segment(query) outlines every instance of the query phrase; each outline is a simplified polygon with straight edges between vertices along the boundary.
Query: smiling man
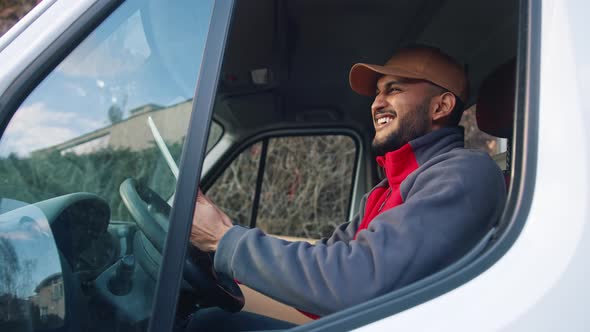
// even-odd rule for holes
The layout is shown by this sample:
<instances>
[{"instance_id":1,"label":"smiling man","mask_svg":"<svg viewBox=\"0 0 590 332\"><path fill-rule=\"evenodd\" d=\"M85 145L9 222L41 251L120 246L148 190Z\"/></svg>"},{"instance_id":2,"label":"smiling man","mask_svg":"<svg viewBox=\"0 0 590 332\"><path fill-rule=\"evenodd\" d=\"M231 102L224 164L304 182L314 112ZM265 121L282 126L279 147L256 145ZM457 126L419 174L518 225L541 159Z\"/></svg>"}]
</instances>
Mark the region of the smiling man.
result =
<instances>
[{"instance_id":1,"label":"smiling man","mask_svg":"<svg viewBox=\"0 0 590 332\"><path fill-rule=\"evenodd\" d=\"M350 71L351 88L361 95L374 96L371 112L375 129L373 147L378 163L384 170L386 178L368 193L361 202L360 212L353 220L338 227L330 238L323 239L314 245L304 242L288 242L266 235L259 229L249 229L232 225L230 218L203 195L199 193L190 241L202 250L215 252L215 268L254 289L280 301L315 315L326 315L387 293L423 278L445 267L469 251L499 219L505 200L505 185L501 171L487 154L464 149L463 128L458 126L463 110L463 102L467 100L467 78L462 66L436 48L415 47L400 50L383 66L356 63Z\"/></svg>"}]
</instances>

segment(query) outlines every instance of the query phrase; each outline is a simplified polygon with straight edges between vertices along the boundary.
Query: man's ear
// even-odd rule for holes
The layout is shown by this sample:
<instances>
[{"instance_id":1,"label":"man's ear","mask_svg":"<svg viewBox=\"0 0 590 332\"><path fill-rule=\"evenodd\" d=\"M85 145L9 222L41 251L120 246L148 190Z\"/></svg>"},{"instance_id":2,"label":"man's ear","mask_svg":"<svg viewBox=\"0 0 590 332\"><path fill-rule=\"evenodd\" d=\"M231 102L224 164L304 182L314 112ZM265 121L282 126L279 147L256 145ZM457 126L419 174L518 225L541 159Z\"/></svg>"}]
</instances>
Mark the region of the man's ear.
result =
<instances>
[{"instance_id":1,"label":"man's ear","mask_svg":"<svg viewBox=\"0 0 590 332\"><path fill-rule=\"evenodd\" d=\"M435 109L432 115L432 121L436 123L450 116L455 106L456 102L456 97L450 92L445 92L438 96L438 101Z\"/></svg>"}]
</instances>

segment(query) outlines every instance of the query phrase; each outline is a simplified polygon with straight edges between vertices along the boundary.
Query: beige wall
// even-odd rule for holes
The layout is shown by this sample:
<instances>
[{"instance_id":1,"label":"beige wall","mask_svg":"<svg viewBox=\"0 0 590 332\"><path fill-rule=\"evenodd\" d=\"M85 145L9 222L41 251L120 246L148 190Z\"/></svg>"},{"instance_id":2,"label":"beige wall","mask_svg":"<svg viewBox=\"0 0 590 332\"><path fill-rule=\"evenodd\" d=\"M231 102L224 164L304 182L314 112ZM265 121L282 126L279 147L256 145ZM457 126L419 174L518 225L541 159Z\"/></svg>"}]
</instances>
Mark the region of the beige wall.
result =
<instances>
[{"instance_id":1,"label":"beige wall","mask_svg":"<svg viewBox=\"0 0 590 332\"><path fill-rule=\"evenodd\" d=\"M32 298L33 303L38 306L40 310L44 307L48 309L47 310L46 315L56 315L62 318L66 317L65 316L65 299L63 289L63 281L59 279L50 284L43 287L39 289L38 293Z\"/></svg>"},{"instance_id":2,"label":"beige wall","mask_svg":"<svg viewBox=\"0 0 590 332\"><path fill-rule=\"evenodd\" d=\"M78 154L95 152L98 148L86 150L75 148L83 145L91 145L92 141L106 138L106 142L99 143L99 148L127 149L135 151L146 149L155 145L153 136L147 122L147 118L151 116L165 142L168 144L179 142L186 136L192 108L192 99L166 108L158 108L154 109L151 105L144 106L145 110L140 110L120 122L111 125L94 131L51 147L35 151L34 154L58 150L58 151L73 152Z\"/></svg>"},{"instance_id":3,"label":"beige wall","mask_svg":"<svg viewBox=\"0 0 590 332\"><path fill-rule=\"evenodd\" d=\"M110 127L110 138L108 146L114 148L128 148L132 150L142 150L146 148L154 146L154 142L152 134L147 122L148 117L151 116L164 140L169 144L178 142L186 136L192 105L191 100L168 108L146 112L134 115L127 119Z\"/></svg>"}]
</instances>

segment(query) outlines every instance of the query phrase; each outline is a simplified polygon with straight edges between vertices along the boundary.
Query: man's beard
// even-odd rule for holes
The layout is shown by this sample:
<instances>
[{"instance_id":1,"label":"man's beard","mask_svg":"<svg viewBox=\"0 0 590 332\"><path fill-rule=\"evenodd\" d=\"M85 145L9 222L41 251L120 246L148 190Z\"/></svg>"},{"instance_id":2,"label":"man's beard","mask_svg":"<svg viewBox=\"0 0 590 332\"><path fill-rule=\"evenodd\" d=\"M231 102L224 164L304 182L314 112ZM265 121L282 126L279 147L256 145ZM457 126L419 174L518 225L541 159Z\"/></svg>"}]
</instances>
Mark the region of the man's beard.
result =
<instances>
[{"instance_id":1,"label":"man's beard","mask_svg":"<svg viewBox=\"0 0 590 332\"><path fill-rule=\"evenodd\" d=\"M398 122L398 130L391 133L380 142L376 142L376 136L374 139L372 145L372 151L377 156L383 156L388 152L397 150L410 141L426 134L430 131L429 110L428 111L429 101L417 106L415 110L411 113L407 113L404 118L397 117L397 112L395 112Z\"/></svg>"}]
</instances>

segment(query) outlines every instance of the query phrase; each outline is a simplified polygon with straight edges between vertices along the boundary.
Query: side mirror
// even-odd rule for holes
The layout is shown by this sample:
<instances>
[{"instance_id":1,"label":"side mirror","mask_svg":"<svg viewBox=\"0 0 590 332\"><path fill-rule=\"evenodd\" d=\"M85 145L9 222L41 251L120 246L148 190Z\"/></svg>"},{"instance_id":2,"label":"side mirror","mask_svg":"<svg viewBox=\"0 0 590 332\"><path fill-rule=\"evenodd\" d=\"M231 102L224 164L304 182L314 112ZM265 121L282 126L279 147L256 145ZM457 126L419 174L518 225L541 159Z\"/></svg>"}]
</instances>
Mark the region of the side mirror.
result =
<instances>
[{"instance_id":1,"label":"side mirror","mask_svg":"<svg viewBox=\"0 0 590 332\"><path fill-rule=\"evenodd\" d=\"M0 323L0 330L7 331L28 331L61 328L64 324L66 309L65 288L60 257L47 217L37 206L7 199L0 199L0 267Z\"/></svg>"}]
</instances>

